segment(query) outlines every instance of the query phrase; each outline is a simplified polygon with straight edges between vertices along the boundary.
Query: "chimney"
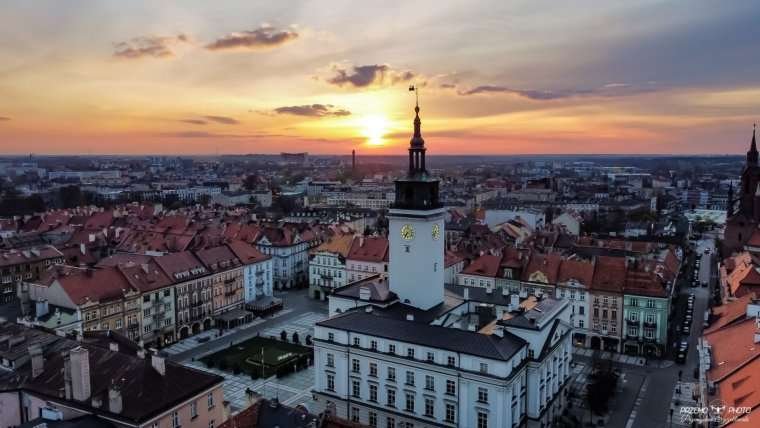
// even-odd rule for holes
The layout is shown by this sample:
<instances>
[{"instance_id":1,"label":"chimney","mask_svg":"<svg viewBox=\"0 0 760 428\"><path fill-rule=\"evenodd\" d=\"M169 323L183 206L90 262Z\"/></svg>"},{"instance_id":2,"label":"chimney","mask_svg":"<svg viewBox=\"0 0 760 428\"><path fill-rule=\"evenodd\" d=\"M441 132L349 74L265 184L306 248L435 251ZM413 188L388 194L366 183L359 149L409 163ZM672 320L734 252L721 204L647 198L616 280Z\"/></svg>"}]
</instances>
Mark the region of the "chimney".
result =
<instances>
[{"instance_id":1,"label":"chimney","mask_svg":"<svg viewBox=\"0 0 760 428\"><path fill-rule=\"evenodd\" d=\"M515 310L519 307L520 302L520 298L517 294L513 294L511 295L510 296L510 302L509 306L511 312Z\"/></svg>"},{"instance_id":2,"label":"chimney","mask_svg":"<svg viewBox=\"0 0 760 428\"><path fill-rule=\"evenodd\" d=\"M110 341L109 346L110 351L117 352L119 351L119 344L116 342L111 342Z\"/></svg>"},{"instance_id":3,"label":"chimney","mask_svg":"<svg viewBox=\"0 0 760 428\"><path fill-rule=\"evenodd\" d=\"M89 354L87 349L79 346L70 350L68 359L71 384L71 390L72 398L79 401L85 401L89 399L91 394L90 369L89 362Z\"/></svg>"},{"instance_id":4,"label":"chimney","mask_svg":"<svg viewBox=\"0 0 760 428\"><path fill-rule=\"evenodd\" d=\"M152 354L151 357L151 364L154 369L162 376L165 376L166 372L166 365L164 357L156 355L157 354Z\"/></svg>"},{"instance_id":5,"label":"chimney","mask_svg":"<svg viewBox=\"0 0 760 428\"><path fill-rule=\"evenodd\" d=\"M28 351L31 359L32 373L32 378L36 378L43 373L44 369L44 359L43 352L42 348L40 344L34 344L28 347Z\"/></svg>"},{"instance_id":6,"label":"chimney","mask_svg":"<svg viewBox=\"0 0 760 428\"><path fill-rule=\"evenodd\" d=\"M414 315L412 314L407 314L406 316L406 320L409 321L414 321Z\"/></svg>"},{"instance_id":7,"label":"chimney","mask_svg":"<svg viewBox=\"0 0 760 428\"><path fill-rule=\"evenodd\" d=\"M369 301L371 296L371 292L368 287L360 287L359 292L359 296L360 300L367 301Z\"/></svg>"},{"instance_id":8,"label":"chimney","mask_svg":"<svg viewBox=\"0 0 760 428\"><path fill-rule=\"evenodd\" d=\"M148 263L142 263L141 266L141 268L145 274L149 274L149 267Z\"/></svg>"},{"instance_id":9,"label":"chimney","mask_svg":"<svg viewBox=\"0 0 760 428\"><path fill-rule=\"evenodd\" d=\"M108 410L112 413L116 414L120 414L123 410L123 406L121 390L121 386L113 382L112 383L109 388L108 393Z\"/></svg>"},{"instance_id":10,"label":"chimney","mask_svg":"<svg viewBox=\"0 0 760 428\"><path fill-rule=\"evenodd\" d=\"M93 233L89 234L89 242L91 243L95 242L95 234L91 234Z\"/></svg>"},{"instance_id":11,"label":"chimney","mask_svg":"<svg viewBox=\"0 0 760 428\"><path fill-rule=\"evenodd\" d=\"M495 326L493 330L493 335L494 335L500 338L503 338L504 334L504 331L503 327L499 326Z\"/></svg>"},{"instance_id":12,"label":"chimney","mask_svg":"<svg viewBox=\"0 0 760 428\"><path fill-rule=\"evenodd\" d=\"M465 286L463 289L463 298L465 301L469 301L469 288Z\"/></svg>"}]
</instances>

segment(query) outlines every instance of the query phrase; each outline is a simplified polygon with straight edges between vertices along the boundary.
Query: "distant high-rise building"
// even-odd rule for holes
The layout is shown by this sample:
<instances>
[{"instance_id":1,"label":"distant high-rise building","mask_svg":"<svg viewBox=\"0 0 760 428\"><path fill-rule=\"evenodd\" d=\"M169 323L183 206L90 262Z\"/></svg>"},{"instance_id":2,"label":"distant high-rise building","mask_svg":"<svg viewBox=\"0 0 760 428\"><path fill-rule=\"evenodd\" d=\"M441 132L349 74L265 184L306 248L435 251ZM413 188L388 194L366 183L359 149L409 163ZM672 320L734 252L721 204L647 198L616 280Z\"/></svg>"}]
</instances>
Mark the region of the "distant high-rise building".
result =
<instances>
[{"instance_id":1,"label":"distant high-rise building","mask_svg":"<svg viewBox=\"0 0 760 428\"><path fill-rule=\"evenodd\" d=\"M354 150L352 150L352 172L355 172L356 170L356 151Z\"/></svg>"}]
</instances>

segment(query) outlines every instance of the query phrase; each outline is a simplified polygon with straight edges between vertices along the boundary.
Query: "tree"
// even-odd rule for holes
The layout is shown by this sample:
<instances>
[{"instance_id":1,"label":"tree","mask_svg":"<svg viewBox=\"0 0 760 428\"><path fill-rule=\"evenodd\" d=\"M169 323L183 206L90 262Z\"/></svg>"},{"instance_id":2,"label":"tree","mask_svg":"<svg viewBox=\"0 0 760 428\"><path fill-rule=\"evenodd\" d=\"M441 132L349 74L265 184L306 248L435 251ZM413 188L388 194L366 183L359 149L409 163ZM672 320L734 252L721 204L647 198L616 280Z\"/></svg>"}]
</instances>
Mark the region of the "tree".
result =
<instances>
[{"instance_id":1,"label":"tree","mask_svg":"<svg viewBox=\"0 0 760 428\"><path fill-rule=\"evenodd\" d=\"M600 414L606 413L608 409L608 401L614 394L616 390L618 380L618 376L613 370L599 370L590 375L591 382L587 385L587 390L586 399L590 409L593 413Z\"/></svg>"},{"instance_id":2,"label":"tree","mask_svg":"<svg viewBox=\"0 0 760 428\"><path fill-rule=\"evenodd\" d=\"M256 189L259 181L258 176L254 174L250 174L245 177L245 178L243 182L243 187L247 190L251 191Z\"/></svg>"},{"instance_id":3,"label":"tree","mask_svg":"<svg viewBox=\"0 0 760 428\"><path fill-rule=\"evenodd\" d=\"M287 341L287 333L284 329L282 332L281 330L280 337L281 341Z\"/></svg>"},{"instance_id":4,"label":"tree","mask_svg":"<svg viewBox=\"0 0 760 428\"><path fill-rule=\"evenodd\" d=\"M84 196L79 186L73 185L67 185L69 186L64 186L59 189L59 198L62 208L74 208L83 205L85 201Z\"/></svg>"},{"instance_id":5,"label":"tree","mask_svg":"<svg viewBox=\"0 0 760 428\"><path fill-rule=\"evenodd\" d=\"M305 343L307 346L311 346L312 344L312 339L311 335L307 335L305 339Z\"/></svg>"},{"instance_id":6,"label":"tree","mask_svg":"<svg viewBox=\"0 0 760 428\"><path fill-rule=\"evenodd\" d=\"M298 333L296 332L294 332L292 336L292 342L298 344L300 343L300 339Z\"/></svg>"}]
</instances>

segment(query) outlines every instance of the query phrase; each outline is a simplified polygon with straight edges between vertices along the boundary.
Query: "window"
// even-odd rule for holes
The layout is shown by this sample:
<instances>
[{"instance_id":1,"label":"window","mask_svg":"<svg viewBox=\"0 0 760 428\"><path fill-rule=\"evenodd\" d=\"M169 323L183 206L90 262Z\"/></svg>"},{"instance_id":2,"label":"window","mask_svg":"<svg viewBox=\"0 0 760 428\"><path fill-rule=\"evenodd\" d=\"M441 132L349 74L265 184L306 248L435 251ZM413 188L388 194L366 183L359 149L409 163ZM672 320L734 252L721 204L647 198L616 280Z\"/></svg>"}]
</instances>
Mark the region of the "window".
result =
<instances>
[{"instance_id":1,"label":"window","mask_svg":"<svg viewBox=\"0 0 760 428\"><path fill-rule=\"evenodd\" d=\"M488 364L486 363L480 363L480 372L483 373L488 373Z\"/></svg>"},{"instance_id":2,"label":"window","mask_svg":"<svg viewBox=\"0 0 760 428\"><path fill-rule=\"evenodd\" d=\"M484 412L478 412L477 419L477 428L488 428L488 414Z\"/></svg>"},{"instance_id":3,"label":"window","mask_svg":"<svg viewBox=\"0 0 760 428\"><path fill-rule=\"evenodd\" d=\"M593 312L593 316L596 317L600 316L599 315L599 309L596 307L595 307Z\"/></svg>"},{"instance_id":4,"label":"window","mask_svg":"<svg viewBox=\"0 0 760 428\"><path fill-rule=\"evenodd\" d=\"M393 407L395 407L395 398L396 394L394 393L397 392L393 389L388 389L387 392L387 405Z\"/></svg>"},{"instance_id":5,"label":"window","mask_svg":"<svg viewBox=\"0 0 760 428\"><path fill-rule=\"evenodd\" d=\"M612 310L611 313L611 318L614 320L618 319L617 318L616 314L616 310Z\"/></svg>"},{"instance_id":6,"label":"window","mask_svg":"<svg viewBox=\"0 0 760 428\"><path fill-rule=\"evenodd\" d=\"M359 412L360 412L359 408L355 407L352 407L351 410L351 421L354 422L358 423L359 421Z\"/></svg>"},{"instance_id":7,"label":"window","mask_svg":"<svg viewBox=\"0 0 760 428\"><path fill-rule=\"evenodd\" d=\"M360 397L360 381L358 380L352 380L352 396L357 398Z\"/></svg>"},{"instance_id":8,"label":"window","mask_svg":"<svg viewBox=\"0 0 760 428\"><path fill-rule=\"evenodd\" d=\"M377 413L373 411L370 411L368 414L368 424L369 426L374 428L377 427Z\"/></svg>"},{"instance_id":9,"label":"window","mask_svg":"<svg viewBox=\"0 0 760 428\"><path fill-rule=\"evenodd\" d=\"M375 363L370 363L369 366L369 375L372 377L377 377L377 364Z\"/></svg>"},{"instance_id":10,"label":"window","mask_svg":"<svg viewBox=\"0 0 760 428\"><path fill-rule=\"evenodd\" d=\"M456 365L456 361L455 357L451 356L448 356L447 360L447 364L450 366L454 366Z\"/></svg>"},{"instance_id":11,"label":"window","mask_svg":"<svg viewBox=\"0 0 760 428\"><path fill-rule=\"evenodd\" d=\"M377 349L377 342L376 340L372 340L370 343L370 346L371 350L376 351Z\"/></svg>"},{"instance_id":12,"label":"window","mask_svg":"<svg viewBox=\"0 0 760 428\"><path fill-rule=\"evenodd\" d=\"M647 307L649 308L653 308L655 307L655 303L654 300L650 299L648 299L647 302Z\"/></svg>"},{"instance_id":13,"label":"window","mask_svg":"<svg viewBox=\"0 0 760 428\"><path fill-rule=\"evenodd\" d=\"M646 315L646 322L650 324L654 324L655 322L655 318L654 314L650 313Z\"/></svg>"},{"instance_id":14,"label":"window","mask_svg":"<svg viewBox=\"0 0 760 428\"><path fill-rule=\"evenodd\" d=\"M405 396L406 400L405 401L405 410L409 412L414 412L415 404L415 398L413 393L406 392Z\"/></svg>"},{"instance_id":15,"label":"window","mask_svg":"<svg viewBox=\"0 0 760 428\"><path fill-rule=\"evenodd\" d=\"M429 417L433 417L434 415L434 400L430 398L425 398L425 404L424 415Z\"/></svg>"},{"instance_id":16,"label":"window","mask_svg":"<svg viewBox=\"0 0 760 428\"><path fill-rule=\"evenodd\" d=\"M334 333L328 333L328 341L334 341Z\"/></svg>"},{"instance_id":17,"label":"window","mask_svg":"<svg viewBox=\"0 0 760 428\"><path fill-rule=\"evenodd\" d=\"M360 373L360 363L358 359L352 359L352 372L355 373Z\"/></svg>"},{"instance_id":18,"label":"window","mask_svg":"<svg viewBox=\"0 0 760 428\"><path fill-rule=\"evenodd\" d=\"M430 375L426 375L425 378L425 389L430 391L434 391L434 377Z\"/></svg>"},{"instance_id":19,"label":"window","mask_svg":"<svg viewBox=\"0 0 760 428\"><path fill-rule=\"evenodd\" d=\"M602 318L608 318L608 311L607 309L603 309L602 314Z\"/></svg>"},{"instance_id":20,"label":"window","mask_svg":"<svg viewBox=\"0 0 760 428\"><path fill-rule=\"evenodd\" d=\"M451 423L455 422L456 416L455 407L452 403L447 403L445 407L445 421Z\"/></svg>"},{"instance_id":21,"label":"window","mask_svg":"<svg viewBox=\"0 0 760 428\"><path fill-rule=\"evenodd\" d=\"M585 307L583 306L579 306L578 311L579 315L585 315Z\"/></svg>"},{"instance_id":22,"label":"window","mask_svg":"<svg viewBox=\"0 0 760 428\"><path fill-rule=\"evenodd\" d=\"M388 367L388 373L387 380L391 381L395 381L396 379L396 372L394 367Z\"/></svg>"},{"instance_id":23,"label":"window","mask_svg":"<svg viewBox=\"0 0 760 428\"><path fill-rule=\"evenodd\" d=\"M396 348L394 344L389 344L388 347L388 352L391 354L395 354L396 350Z\"/></svg>"},{"instance_id":24,"label":"window","mask_svg":"<svg viewBox=\"0 0 760 428\"><path fill-rule=\"evenodd\" d=\"M330 391L335 391L334 377L335 376L331 374L327 374L327 390Z\"/></svg>"},{"instance_id":25,"label":"window","mask_svg":"<svg viewBox=\"0 0 760 428\"><path fill-rule=\"evenodd\" d=\"M178 412L177 411L173 411L171 419L172 419L172 427L175 428L179 428L180 426L180 417Z\"/></svg>"},{"instance_id":26,"label":"window","mask_svg":"<svg viewBox=\"0 0 760 428\"><path fill-rule=\"evenodd\" d=\"M407 348L407 357L412 358L416 357L415 356L415 352L414 348Z\"/></svg>"},{"instance_id":27,"label":"window","mask_svg":"<svg viewBox=\"0 0 760 428\"><path fill-rule=\"evenodd\" d=\"M487 389L483 387L479 387L478 390L478 397L477 401L483 403L487 403L488 401L488 391Z\"/></svg>"},{"instance_id":28,"label":"window","mask_svg":"<svg viewBox=\"0 0 760 428\"><path fill-rule=\"evenodd\" d=\"M334 367L334 355L330 353L327 354L327 359L326 366L331 368Z\"/></svg>"},{"instance_id":29,"label":"window","mask_svg":"<svg viewBox=\"0 0 760 428\"><path fill-rule=\"evenodd\" d=\"M208 427L209 428L215 428L215 422L212 418L212 420L209 420Z\"/></svg>"},{"instance_id":30,"label":"window","mask_svg":"<svg viewBox=\"0 0 760 428\"><path fill-rule=\"evenodd\" d=\"M433 352L427 352L427 361L430 362L434 362L435 360L435 356Z\"/></svg>"},{"instance_id":31,"label":"window","mask_svg":"<svg viewBox=\"0 0 760 428\"><path fill-rule=\"evenodd\" d=\"M578 322L578 328L584 328L584 321L583 319L579 319Z\"/></svg>"},{"instance_id":32,"label":"window","mask_svg":"<svg viewBox=\"0 0 760 428\"><path fill-rule=\"evenodd\" d=\"M647 339L653 339L654 337L654 329L650 328L645 328L644 330L644 334Z\"/></svg>"},{"instance_id":33,"label":"window","mask_svg":"<svg viewBox=\"0 0 760 428\"><path fill-rule=\"evenodd\" d=\"M410 371L406 371L406 385L413 386L414 386L415 382L415 379L414 372Z\"/></svg>"},{"instance_id":34,"label":"window","mask_svg":"<svg viewBox=\"0 0 760 428\"><path fill-rule=\"evenodd\" d=\"M386 428L396 428L396 426L395 419L391 417L388 417L386 421Z\"/></svg>"},{"instance_id":35,"label":"window","mask_svg":"<svg viewBox=\"0 0 760 428\"><path fill-rule=\"evenodd\" d=\"M190 409L191 419L195 419L198 415L197 410L197 403L194 401L190 403Z\"/></svg>"},{"instance_id":36,"label":"window","mask_svg":"<svg viewBox=\"0 0 760 428\"><path fill-rule=\"evenodd\" d=\"M373 384L369 384L369 401L373 402L377 402L377 385Z\"/></svg>"},{"instance_id":37,"label":"window","mask_svg":"<svg viewBox=\"0 0 760 428\"><path fill-rule=\"evenodd\" d=\"M359 345L360 347L360 339L359 337L355 337L354 339L353 337L353 345L358 347Z\"/></svg>"},{"instance_id":38,"label":"window","mask_svg":"<svg viewBox=\"0 0 760 428\"><path fill-rule=\"evenodd\" d=\"M455 395L456 393L456 389L455 382L452 380L447 380L446 383L446 394L451 395Z\"/></svg>"}]
</instances>

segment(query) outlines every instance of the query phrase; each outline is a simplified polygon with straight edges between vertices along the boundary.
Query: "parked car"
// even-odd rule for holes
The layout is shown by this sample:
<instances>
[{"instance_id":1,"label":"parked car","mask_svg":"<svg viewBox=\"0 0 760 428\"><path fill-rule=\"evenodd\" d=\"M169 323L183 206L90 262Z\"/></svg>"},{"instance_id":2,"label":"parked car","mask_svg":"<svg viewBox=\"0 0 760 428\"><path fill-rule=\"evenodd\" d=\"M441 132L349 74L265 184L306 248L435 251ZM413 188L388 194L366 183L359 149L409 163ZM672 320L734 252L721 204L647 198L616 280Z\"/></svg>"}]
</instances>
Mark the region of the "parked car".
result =
<instances>
[{"instance_id":1,"label":"parked car","mask_svg":"<svg viewBox=\"0 0 760 428\"><path fill-rule=\"evenodd\" d=\"M702 287L705 288L708 286L708 282L706 281L702 281Z\"/></svg>"},{"instance_id":2,"label":"parked car","mask_svg":"<svg viewBox=\"0 0 760 428\"><path fill-rule=\"evenodd\" d=\"M682 326L682 333L687 335L690 334L690 324L686 323Z\"/></svg>"},{"instance_id":3,"label":"parked car","mask_svg":"<svg viewBox=\"0 0 760 428\"><path fill-rule=\"evenodd\" d=\"M676 353L675 361L679 364L683 364L686 362L687 352L688 354L688 349L682 349L684 350L679 349Z\"/></svg>"}]
</instances>

